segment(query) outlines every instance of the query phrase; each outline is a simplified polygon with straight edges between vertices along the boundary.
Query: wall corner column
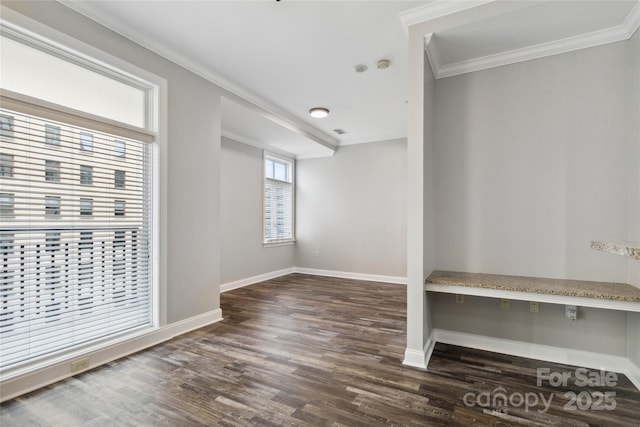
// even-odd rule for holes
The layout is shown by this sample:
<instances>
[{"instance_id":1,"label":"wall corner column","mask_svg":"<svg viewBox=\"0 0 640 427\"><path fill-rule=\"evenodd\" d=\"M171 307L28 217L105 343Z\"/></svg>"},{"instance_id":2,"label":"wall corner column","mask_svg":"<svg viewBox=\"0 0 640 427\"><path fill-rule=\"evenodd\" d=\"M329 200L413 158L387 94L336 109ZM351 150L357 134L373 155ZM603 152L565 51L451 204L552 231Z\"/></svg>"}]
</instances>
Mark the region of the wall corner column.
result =
<instances>
[{"instance_id":1,"label":"wall corner column","mask_svg":"<svg viewBox=\"0 0 640 427\"><path fill-rule=\"evenodd\" d=\"M434 344L431 338L432 329L428 307L428 299L424 289L424 279L434 269L435 261L434 211L433 207L434 189L434 174L431 162L433 147L433 78L425 51L425 34L418 24L409 28L409 92L407 170L407 304L407 342L403 364L421 368L426 368Z\"/></svg>"}]
</instances>

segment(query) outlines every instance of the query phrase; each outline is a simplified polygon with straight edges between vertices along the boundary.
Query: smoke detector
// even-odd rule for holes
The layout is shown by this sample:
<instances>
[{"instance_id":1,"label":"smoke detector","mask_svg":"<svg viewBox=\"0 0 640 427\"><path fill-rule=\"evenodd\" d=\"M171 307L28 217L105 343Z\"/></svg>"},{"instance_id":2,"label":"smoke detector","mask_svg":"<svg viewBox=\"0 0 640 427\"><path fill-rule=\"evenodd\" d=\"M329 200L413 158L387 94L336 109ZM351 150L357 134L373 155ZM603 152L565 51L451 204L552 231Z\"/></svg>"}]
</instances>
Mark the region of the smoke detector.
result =
<instances>
[{"instance_id":1,"label":"smoke detector","mask_svg":"<svg viewBox=\"0 0 640 427\"><path fill-rule=\"evenodd\" d=\"M380 69L385 69L389 67L391 62L390 60L386 59L381 59L377 61L377 68Z\"/></svg>"}]
</instances>

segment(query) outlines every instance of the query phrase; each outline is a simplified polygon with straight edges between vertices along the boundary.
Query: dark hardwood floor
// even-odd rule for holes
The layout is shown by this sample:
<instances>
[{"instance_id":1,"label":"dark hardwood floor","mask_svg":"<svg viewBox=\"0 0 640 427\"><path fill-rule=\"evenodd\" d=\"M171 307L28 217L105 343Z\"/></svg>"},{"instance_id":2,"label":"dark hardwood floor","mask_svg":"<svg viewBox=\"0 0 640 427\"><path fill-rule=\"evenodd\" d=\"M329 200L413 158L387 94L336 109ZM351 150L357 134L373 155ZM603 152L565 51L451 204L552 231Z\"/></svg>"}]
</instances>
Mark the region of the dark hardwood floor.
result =
<instances>
[{"instance_id":1,"label":"dark hardwood floor","mask_svg":"<svg viewBox=\"0 0 640 427\"><path fill-rule=\"evenodd\" d=\"M621 374L615 386L579 387L574 378L565 386L554 387L545 380L540 388L536 384L536 369L548 368L550 373L575 372L574 367L437 344L428 372L401 366L405 344L405 286L294 274L222 294L223 321L8 402L1 406L0 426L275 426L436 426L440 425L481 426L640 426L640 392ZM489 406L501 393L507 398L506 405ZM545 402L552 401L546 411Z\"/></svg>"}]
</instances>

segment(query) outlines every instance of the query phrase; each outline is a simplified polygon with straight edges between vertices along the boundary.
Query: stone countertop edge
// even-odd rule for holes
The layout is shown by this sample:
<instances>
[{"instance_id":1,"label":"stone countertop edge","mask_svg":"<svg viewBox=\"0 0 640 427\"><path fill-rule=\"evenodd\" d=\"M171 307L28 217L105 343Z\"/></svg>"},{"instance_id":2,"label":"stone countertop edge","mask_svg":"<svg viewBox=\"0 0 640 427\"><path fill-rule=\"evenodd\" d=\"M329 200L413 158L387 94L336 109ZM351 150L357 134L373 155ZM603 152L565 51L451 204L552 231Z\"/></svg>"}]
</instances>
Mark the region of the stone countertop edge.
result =
<instances>
[{"instance_id":1,"label":"stone countertop edge","mask_svg":"<svg viewBox=\"0 0 640 427\"><path fill-rule=\"evenodd\" d=\"M640 289L625 283L601 282L564 279L556 279L533 277L500 275L479 273L470 273L443 271L435 270L426 280L426 284L458 286L480 288L554 295L570 296L611 300L635 302L640 302Z\"/></svg>"},{"instance_id":2,"label":"stone countertop edge","mask_svg":"<svg viewBox=\"0 0 640 427\"><path fill-rule=\"evenodd\" d=\"M614 254L619 255L638 260L640 260L640 243L636 242L615 242L595 241L591 241L591 249Z\"/></svg>"}]
</instances>

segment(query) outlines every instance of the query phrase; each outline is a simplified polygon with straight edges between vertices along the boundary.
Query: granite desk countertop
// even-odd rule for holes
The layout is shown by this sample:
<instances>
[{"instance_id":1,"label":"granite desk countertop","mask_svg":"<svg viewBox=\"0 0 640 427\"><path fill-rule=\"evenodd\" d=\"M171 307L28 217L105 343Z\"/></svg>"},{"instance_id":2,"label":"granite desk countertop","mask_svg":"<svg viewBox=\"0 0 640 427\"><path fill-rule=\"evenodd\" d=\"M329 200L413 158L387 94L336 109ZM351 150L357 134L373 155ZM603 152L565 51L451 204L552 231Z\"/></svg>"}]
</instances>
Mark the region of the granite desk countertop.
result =
<instances>
[{"instance_id":1,"label":"granite desk countertop","mask_svg":"<svg viewBox=\"0 0 640 427\"><path fill-rule=\"evenodd\" d=\"M426 280L427 284L460 286L542 294L570 296L601 299L634 302L640 302L640 289L625 283L602 282L575 280L501 275L444 271L435 270Z\"/></svg>"},{"instance_id":2,"label":"granite desk countertop","mask_svg":"<svg viewBox=\"0 0 640 427\"><path fill-rule=\"evenodd\" d=\"M595 241L591 241L591 248L597 250L610 253L619 255L638 260L640 260L640 243L632 242L613 242Z\"/></svg>"}]
</instances>

